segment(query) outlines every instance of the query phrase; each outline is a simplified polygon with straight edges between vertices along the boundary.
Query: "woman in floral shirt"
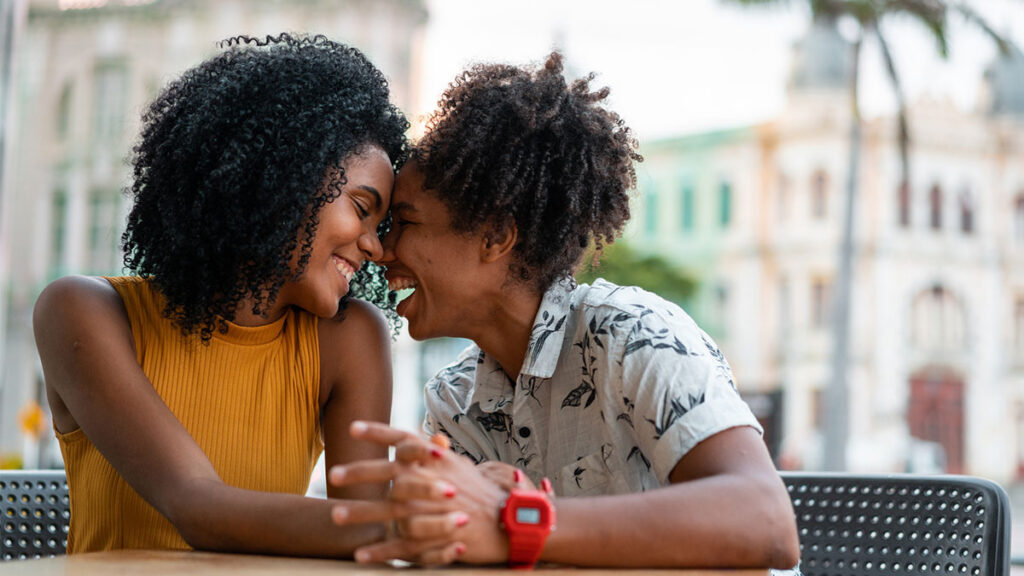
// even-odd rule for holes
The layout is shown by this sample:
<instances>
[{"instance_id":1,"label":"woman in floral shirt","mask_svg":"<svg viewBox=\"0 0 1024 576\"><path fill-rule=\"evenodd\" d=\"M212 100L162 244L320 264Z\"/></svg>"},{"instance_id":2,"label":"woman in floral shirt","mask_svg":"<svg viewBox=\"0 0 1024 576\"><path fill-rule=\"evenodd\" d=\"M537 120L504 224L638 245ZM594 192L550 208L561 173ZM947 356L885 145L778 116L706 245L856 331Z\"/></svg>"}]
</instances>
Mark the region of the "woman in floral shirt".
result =
<instances>
[{"instance_id":1,"label":"woman in floral shirt","mask_svg":"<svg viewBox=\"0 0 1024 576\"><path fill-rule=\"evenodd\" d=\"M598 280L593 286L577 285L571 278L588 245L612 242L630 216L628 190L635 185L636 142L619 117L602 106L609 90L591 90L592 76L566 84L561 56L553 53L539 71L503 65L478 65L463 73L446 91L423 139L396 181L391 208L394 226L384 243L384 263L391 288L414 290L398 307L414 338L463 337L474 343L426 385L426 432L446 438L453 451L442 451L418 437L378 425L358 424L352 433L367 440L398 445L396 462L365 462L334 469L331 480L337 484L393 480L392 505L354 504L335 509L337 523L382 520L418 506L423 512L454 511L402 520L394 539L359 550L360 561L408 558L430 563L451 562L494 563L509 560L509 541L497 518L510 489L553 484L557 526L537 552L542 561L600 566L794 566L799 549L792 507L761 438L758 423L737 392L729 366L711 339L677 306L647 292Z\"/></svg>"}]
</instances>

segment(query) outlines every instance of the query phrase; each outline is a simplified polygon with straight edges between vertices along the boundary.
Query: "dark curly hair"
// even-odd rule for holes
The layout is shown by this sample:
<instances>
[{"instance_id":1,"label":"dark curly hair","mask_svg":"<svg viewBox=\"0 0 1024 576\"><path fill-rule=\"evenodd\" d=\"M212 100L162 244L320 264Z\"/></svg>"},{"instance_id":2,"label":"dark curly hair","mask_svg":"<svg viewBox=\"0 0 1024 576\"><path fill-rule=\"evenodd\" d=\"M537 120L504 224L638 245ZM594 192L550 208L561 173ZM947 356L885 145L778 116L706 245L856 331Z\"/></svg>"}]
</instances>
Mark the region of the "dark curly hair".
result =
<instances>
[{"instance_id":1,"label":"dark curly hair","mask_svg":"<svg viewBox=\"0 0 1024 576\"><path fill-rule=\"evenodd\" d=\"M463 232L488 231L500 234L513 221L518 231L512 275L542 291L559 278L570 275L592 242L599 253L604 244L613 242L630 216L628 190L636 185L634 161L642 161L635 139L618 115L602 106L610 89L590 90L593 73L568 85L563 78L563 56L554 51L539 70L500 64L477 64L462 73L448 86L427 126L427 132L411 153L424 172L426 189L433 190L450 211L454 230Z\"/></svg>"},{"instance_id":2,"label":"dark curly hair","mask_svg":"<svg viewBox=\"0 0 1024 576\"><path fill-rule=\"evenodd\" d=\"M133 151L133 181L128 192L135 200L122 239L125 267L152 280L167 300L165 314L187 334L198 333L207 342L215 329L225 331L243 297L254 297L254 314L267 309L286 280L299 278L308 262L321 208L338 197L346 178L341 163L371 144L383 148L397 169L407 158L407 119L389 100L389 85L380 71L357 49L330 41L323 36L299 37L283 34L263 39L240 36L219 43L226 50L186 72L159 95L144 114L140 139ZM353 280L349 296L363 297L382 307L394 321L394 294L389 292L380 267L366 263ZM296 248L300 249L299 265L293 270L289 263Z\"/></svg>"}]
</instances>

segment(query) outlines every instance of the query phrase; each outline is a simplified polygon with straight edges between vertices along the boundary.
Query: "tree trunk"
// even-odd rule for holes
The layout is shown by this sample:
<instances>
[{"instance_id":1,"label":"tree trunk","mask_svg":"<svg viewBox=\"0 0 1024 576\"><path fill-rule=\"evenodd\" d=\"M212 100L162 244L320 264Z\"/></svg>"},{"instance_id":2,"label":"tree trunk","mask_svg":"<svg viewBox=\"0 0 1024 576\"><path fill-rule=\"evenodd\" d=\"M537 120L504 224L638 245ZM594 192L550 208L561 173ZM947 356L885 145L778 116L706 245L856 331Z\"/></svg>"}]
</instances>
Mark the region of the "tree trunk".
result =
<instances>
[{"instance_id":1,"label":"tree trunk","mask_svg":"<svg viewBox=\"0 0 1024 576\"><path fill-rule=\"evenodd\" d=\"M842 471L847 470L847 451L850 408L848 398L848 381L850 346L850 323L852 302L853 268L855 253L854 237L856 199L859 182L859 168L861 145L861 120L857 97L859 70L859 55L862 39L858 38L851 47L852 57L850 84L850 103L851 111L849 141L849 158L843 219L842 237L839 246L838 268L833 291L832 326L833 330L833 354L830 380L827 385L824 421L825 427L824 464L825 470Z\"/></svg>"}]
</instances>

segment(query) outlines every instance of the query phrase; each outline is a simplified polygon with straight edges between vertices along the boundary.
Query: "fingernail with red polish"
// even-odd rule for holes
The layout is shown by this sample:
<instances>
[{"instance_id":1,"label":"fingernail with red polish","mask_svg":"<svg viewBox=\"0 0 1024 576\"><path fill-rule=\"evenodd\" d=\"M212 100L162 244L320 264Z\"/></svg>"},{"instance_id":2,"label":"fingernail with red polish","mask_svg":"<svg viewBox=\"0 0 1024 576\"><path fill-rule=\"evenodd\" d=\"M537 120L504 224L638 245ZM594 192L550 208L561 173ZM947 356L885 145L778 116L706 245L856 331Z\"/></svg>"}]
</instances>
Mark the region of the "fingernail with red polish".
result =
<instances>
[{"instance_id":1,"label":"fingernail with red polish","mask_svg":"<svg viewBox=\"0 0 1024 576\"><path fill-rule=\"evenodd\" d=\"M444 453L441 449L437 448L432 448L430 451L431 456L436 459L440 459L444 457Z\"/></svg>"},{"instance_id":2,"label":"fingernail with red polish","mask_svg":"<svg viewBox=\"0 0 1024 576\"><path fill-rule=\"evenodd\" d=\"M547 477L543 477L541 483L541 487L544 492L548 494L553 494L553 487L551 481Z\"/></svg>"},{"instance_id":3,"label":"fingernail with red polish","mask_svg":"<svg viewBox=\"0 0 1024 576\"><path fill-rule=\"evenodd\" d=\"M464 513L458 513L455 518L455 526L460 527L465 526L469 521L468 515Z\"/></svg>"},{"instance_id":4,"label":"fingernail with red polish","mask_svg":"<svg viewBox=\"0 0 1024 576\"><path fill-rule=\"evenodd\" d=\"M444 496L447 498L454 498L456 494L456 490L454 486L448 485L444 490Z\"/></svg>"},{"instance_id":5,"label":"fingernail with red polish","mask_svg":"<svg viewBox=\"0 0 1024 576\"><path fill-rule=\"evenodd\" d=\"M518 469L514 469L514 480L517 484L522 482L523 480L523 473Z\"/></svg>"},{"instance_id":6,"label":"fingernail with red polish","mask_svg":"<svg viewBox=\"0 0 1024 576\"><path fill-rule=\"evenodd\" d=\"M465 553L466 549L465 545L461 544L457 544L455 549L455 553L457 556L461 556Z\"/></svg>"}]
</instances>

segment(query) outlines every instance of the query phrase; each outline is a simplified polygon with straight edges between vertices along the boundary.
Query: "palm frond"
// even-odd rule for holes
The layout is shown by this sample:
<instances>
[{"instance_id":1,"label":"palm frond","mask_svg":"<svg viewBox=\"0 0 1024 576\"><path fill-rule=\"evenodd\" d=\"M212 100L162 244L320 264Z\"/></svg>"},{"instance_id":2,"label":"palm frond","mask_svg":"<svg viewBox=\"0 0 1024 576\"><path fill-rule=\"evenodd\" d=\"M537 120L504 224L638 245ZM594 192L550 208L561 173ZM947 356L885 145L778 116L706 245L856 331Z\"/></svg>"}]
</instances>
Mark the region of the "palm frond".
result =
<instances>
[{"instance_id":1,"label":"palm frond","mask_svg":"<svg viewBox=\"0 0 1024 576\"><path fill-rule=\"evenodd\" d=\"M911 16L913 20L923 25L928 29L936 43L939 55L944 59L948 57L949 47L947 33L947 23L948 2L944 0L890 0L886 3L885 14L898 14L902 13Z\"/></svg>"},{"instance_id":2,"label":"palm frond","mask_svg":"<svg viewBox=\"0 0 1024 576\"><path fill-rule=\"evenodd\" d=\"M893 90L897 103L898 142L901 168L901 185L909 185L910 175L909 148L910 143L906 103L905 97L902 90L900 78L887 40L879 27L874 27L870 29L877 38L889 78L892 84Z\"/></svg>"},{"instance_id":3,"label":"palm frond","mask_svg":"<svg viewBox=\"0 0 1024 576\"><path fill-rule=\"evenodd\" d=\"M987 20L978 13L972 8L960 2L952 3L952 9L964 17L965 21L978 27L993 40L999 49L1002 55L1007 56L1011 55L1012 42L994 30Z\"/></svg>"}]
</instances>

